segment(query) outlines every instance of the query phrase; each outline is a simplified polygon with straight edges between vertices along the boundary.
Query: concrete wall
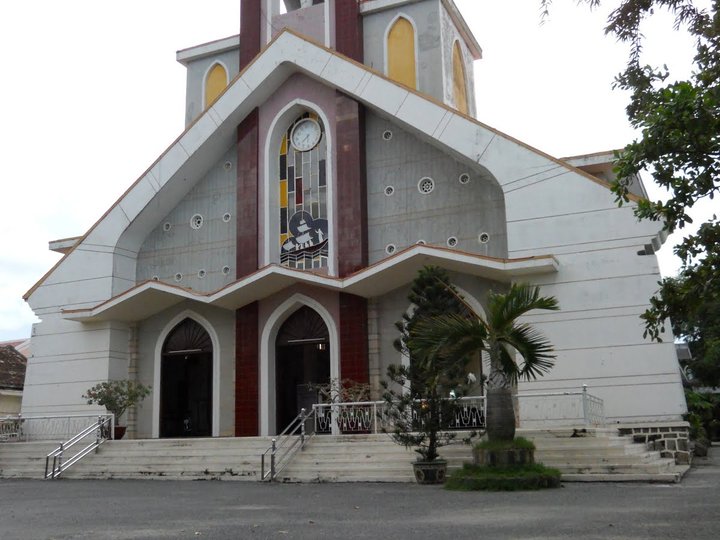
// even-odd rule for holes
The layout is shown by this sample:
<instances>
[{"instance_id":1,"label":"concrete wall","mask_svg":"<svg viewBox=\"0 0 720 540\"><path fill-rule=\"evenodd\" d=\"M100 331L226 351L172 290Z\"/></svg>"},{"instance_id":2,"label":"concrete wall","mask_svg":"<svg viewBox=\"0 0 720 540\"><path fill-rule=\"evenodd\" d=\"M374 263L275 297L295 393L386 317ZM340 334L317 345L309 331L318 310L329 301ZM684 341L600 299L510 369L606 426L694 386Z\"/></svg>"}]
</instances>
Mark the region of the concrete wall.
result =
<instances>
[{"instance_id":1,"label":"concrete wall","mask_svg":"<svg viewBox=\"0 0 720 540\"><path fill-rule=\"evenodd\" d=\"M369 260L371 264L390 256L385 249L390 244L395 244L396 252L423 240L429 245L448 247L447 239L454 236L458 241L455 249L501 258L507 257L504 198L500 187L481 167L462 162L413 136L395 123L368 112L366 119ZM428 195L419 192L418 183L424 176L434 179L435 187ZM478 238L481 233L487 233L490 240L482 244ZM384 140L383 135L387 130L393 134L391 140ZM459 181L462 174L468 174L468 182L464 184ZM395 189L391 195L385 195L389 187Z\"/></svg>"},{"instance_id":2,"label":"concrete wall","mask_svg":"<svg viewBox=\"0 0 720 540\"><path fill-rule=\"evenodd\" d=\"M386 36L389 28L398 15L402 15L413 23L416 33L416 65L418 81L417 90L443 101L445 96L443 81L444 74L442 65L443 49L443 40L441 34L441 26L439 0L434 0L408 4L395 8L364 15L363 22L365 64L378 71L386 74L385 52L386 44Z\"/></svg>"},{"instance_id":3,"label":"concrete wall","mask_svg":"<svg viewBox=\"0 0 720 540\"><path fill-rule=\"evenodd\" d=\"M460 49L462 53L466 83L466 90L468 105L468 115L476 117L475 83L472 57L465 42L462 38L446 9L442 3L440 5L440 13L443 43L442 44L442 62L444 73L444 98L444 102L455 106L453 86L454 82L453 69L453 52L454 44L457 40L460 45Z\"/></svg>"},{"instance_id":4,"label":"concrete wall","mask_svg":"<svg viewBox=\"0 0 720 540\"><path fill-rule=\"evenodd\" d=\"M204 292L214 291L232 282L235 275L237 218L236 211L236 196L237 154L234 145L225 154L207 173L174 209L160 220L155 228L145 240L138 255L137 268L137 283L154 279ZM191 217L201 215L204 221L199 229L191 227ZM176 273L182 276L180 280L176 280Z\"/></svg>"},{"instance_id":5,"label":"concrete wall","mask_svg":"<svg viewBox=\"0 0 720 540\"><path fill-rule=\"evenodd\" d=\"M211 67L216 63L221 63L225 68L228 74L228 82L232 80L239 72L239 49L233 49L221 53L196 59L187 64L186 89L186 103L185 122L187 126L204 111L204 96L205 78Z\"/></svg>"},{"instance_id":6,"label":"concrete wall","mask_svg":"<svg viewBox=\"0 0 720 540\"><path fill-rule=\"evenodd\" d=\"M153 388L151 393L137 409L137 438L158 437L160 397L160 354L164 340L171 331L188 316L203 326L213 339L213 434L221 436L234 436L234 415L235 397L234 393L235 359L235 312L186 302L167 310L140 323L138 330L138 381Z\"/></svg>"}]
</instances>

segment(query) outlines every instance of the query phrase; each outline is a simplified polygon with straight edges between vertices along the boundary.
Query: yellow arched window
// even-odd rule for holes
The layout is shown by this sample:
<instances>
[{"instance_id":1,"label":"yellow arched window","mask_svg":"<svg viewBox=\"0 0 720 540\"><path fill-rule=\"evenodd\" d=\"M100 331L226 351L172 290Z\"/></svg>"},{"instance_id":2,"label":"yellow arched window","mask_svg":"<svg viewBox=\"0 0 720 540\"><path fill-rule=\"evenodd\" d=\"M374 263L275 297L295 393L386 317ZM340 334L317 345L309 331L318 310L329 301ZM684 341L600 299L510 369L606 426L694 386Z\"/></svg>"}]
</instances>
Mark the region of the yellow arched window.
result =
<instances>
[{"instance_id":1,"label":"yellow arched window","mask_svg":"<svg viewBox=\"0 0 720 540\"><path fill-rule=\"evenodd\" d=\"M224 67L220 64L215 64L208 73L205 82L205 94L204 107L206 108L220 95L227 85L227 73Z\"/></svg>"},{"instance_id":2,"label":"yellow arched window","mask_svg":"<svg viewBox=\"0 0 720 540\"><path fill-rule=\"evenodd\" d=\"M407 19L400 17L393 25L388 34L387 41L387 75L392 79L414 89L416 88L415 34L413 26Z\"/></svg>"},{"instance_id":3,"label":"yellow arched window","mask_svg":"<svg viewBox=\"0 0 720 540\"><path fill-rule=\"evenodd\" d=\"M465 70L463 59L459 43L456 41L453 48L453 84L454 102L457 109L464 114L468 114L468 103Z\"/></svg>"}]
</instances>

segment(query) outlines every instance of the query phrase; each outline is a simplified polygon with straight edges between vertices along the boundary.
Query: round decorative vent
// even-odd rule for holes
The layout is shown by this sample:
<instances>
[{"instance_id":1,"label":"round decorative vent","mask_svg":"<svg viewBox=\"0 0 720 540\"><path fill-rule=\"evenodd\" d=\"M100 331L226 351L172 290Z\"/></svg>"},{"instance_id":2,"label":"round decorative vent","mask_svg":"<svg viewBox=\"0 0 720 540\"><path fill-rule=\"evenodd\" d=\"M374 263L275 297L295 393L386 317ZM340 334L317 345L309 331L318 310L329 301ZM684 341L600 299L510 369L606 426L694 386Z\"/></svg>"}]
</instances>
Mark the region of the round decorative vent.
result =
<instances>
[{"instance_id":1,"label":"round decorative vent","mask_svg":"<svg viewBox=\"0 0 720 540\"><path fill-rule=\"evenodd\" d=\"M228 223L231 219L231 214L229 213L225 213L222 218L223 222Z\"/></svg>"},{"instance_id":2,"label":"round decorative vent","mask_svg":"<svg viewBox=\"0 0 720 540\"><path fill-rule=\"evenodd\" d=\"M203 216L199 214L194 214L196 215L193 215L190 221L190 225L192 229L198 230L199 229L203 226L204 220Z\"/></svg>"},{"instance_id":3,"label":"round decorative vent","mask_svg":"<svg viewBox=\"0 0 720 540\"><path fill-rule=\"evenodd\" d=\"M168 232L172 228L172 224L168 222L165 222L163 225L163 231Z\"/></svg>"},{"instance_id":4,"label":"round decorative vent","mask_svg":"<svg viewBox=\"0 0 720 540\"><path fill-rule=\"evenodd\" d=\"M389 141L391 140L393 136L393 132L390 130L385 130L382 135L382 137L385 141Z\"/></svg>"},{"instance_id":5,"label":"round decorative vent","mask_svg":"<svg viewBox=\"0 0 720 540\"><path fill-rule=\"evenodd\" d=\"M231 170L233 165L231 161L226 161L224 164L224 169L227 171Z\"/></svg>"},{"instance_id":6,"label":"round decorative vent","mask_svg":"<svg viewBox=\"0 0 720 540\"><path fill-rule=\"evenodd\" d=\"M385 186L384 192L386 196L390 196L394 194L395 188L392 186L387 186L386 188Z\"/></svg>"},{"instance_id":7,"label":"round decorative vent","mask_svg":"<svg viewBox=\"0 0 720 540\"><path fill-rule=\"evenodd\" d=\"M150 278L154 281L159 281L159 276L155 275Z\"/></svg>"},{"instance_id":8,"label":"round decorative vent","mask_svg":"<svg viewBox=\"0 0 720 540\"><path fill-rule=\"evenodd\" d=\"M385 249L386 253L390 255L396 252L396 246L393 244L388 244Z\"/></svg>"},{"instance_id":9,"label":"round decorative vent","mask_svg":"<svg viewBox=\"0 0 720 540\"><path fill-rule=\"evenodd\" d=\"M204 269L200 269L197 274L198 278L202 279L206 277L206 270Z\"/></svg>"},{"instance_id":10,"label":"round decorative vent","mask_svg":"<svg viewBox=\"0 0 720 540\"><path fill-rule=\"evenodd\" d=\"M418 183L418 189L421 194L427 194L431 193L434 189L435 185L433 179L429 177L423 177Z\"/></svg>"},{"instance_id":11,"label":"round decorative vent","mask_svg":"<svg viewBox=\"0 0 720 540\"><path fill-rule=\"evenodd\" d=\"M183 277L182 273L176 273L174 277L174 279L176 282L180 282L182 281Z\"/></svg>"},{"instance_id":12,"label":"round decorative vent","mask_svg":"<svg viewBox=\"0 0 720 540\"><path fill-rule=\"evenodd\" d=\"M458 243L458 239L456 237L452 236L448 238L446 243L448 247L456 247Z\"/></svg>"},{"instance_id":13,"label":"round decorative vent","mask_svg":"<svg viewBox=\"0 0 720 540\"><path fill-rule=\"evenodd\" d=\"M480 243L484 244L488 243L490 239L490 235L488 233L484 232L482 234L481 232L478 238Z\"/></svg>"},{"instance_id":14,"label":"round decorative vent","mask_svg":"<svg viewBox=\"0 0 720 540\"><path fill-rule=\"evenodd\" d=\"M230 272L230 267L226 265L226 266L223 267L222 270L223 275L228 275Z\"/></svg>"},{"instance_id":15,"label":"round decorative vent","mask_svg":"<svg viewBox=\"0 0 720 540\"><path fill-rule=\"evenodd\" d=\"M470 179L470 178L469 174L465 173L462 173L459 177L459 182L464 185L469 183Z\"/></svg>"},{"instance_id":16,"label":"round decorative vent","mask_svg":"<svg viewBox=\"0 0 720 540\"><path fill-rule=\"evenodd\" d=\"M426 241L423 239L421 239L416 242L417 245L426 245Z\"/></svg>"}]
</instances>

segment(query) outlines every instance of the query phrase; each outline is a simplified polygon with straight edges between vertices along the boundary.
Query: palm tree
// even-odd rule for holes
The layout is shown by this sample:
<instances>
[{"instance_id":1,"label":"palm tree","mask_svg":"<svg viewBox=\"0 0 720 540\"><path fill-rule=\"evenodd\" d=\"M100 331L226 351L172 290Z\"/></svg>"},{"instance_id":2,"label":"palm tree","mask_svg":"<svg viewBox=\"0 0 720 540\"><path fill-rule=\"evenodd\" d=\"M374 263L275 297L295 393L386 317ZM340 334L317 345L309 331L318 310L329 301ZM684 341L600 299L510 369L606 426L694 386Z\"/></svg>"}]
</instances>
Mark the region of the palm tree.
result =
<instances>
[{"instance_id":1,"label":"palm tree","mask_svg":"<svg viewBox=\"0 0 720 540\"><path fill-rule=\"evenodd\" d=\"M513 441L515 433L515 419L512 392L513 385L520 379L535 379L550 370L554 364L553 346L543 335L526 323L521 323L517 319L533 310L559 310L557 300L553 297L541 297L539 288L526 284L513 284L507 293L490 293L486 321L466 304L466 308L473 314L470 318L456 313L426 318L416 325L410 338L410 346L424 354L445 357L464 357L486 351L490 358L490 369L487 392L487 434L491 441ZM515 358L515 352L520 358L519 364Z\"/></svg>"}]
</instances>

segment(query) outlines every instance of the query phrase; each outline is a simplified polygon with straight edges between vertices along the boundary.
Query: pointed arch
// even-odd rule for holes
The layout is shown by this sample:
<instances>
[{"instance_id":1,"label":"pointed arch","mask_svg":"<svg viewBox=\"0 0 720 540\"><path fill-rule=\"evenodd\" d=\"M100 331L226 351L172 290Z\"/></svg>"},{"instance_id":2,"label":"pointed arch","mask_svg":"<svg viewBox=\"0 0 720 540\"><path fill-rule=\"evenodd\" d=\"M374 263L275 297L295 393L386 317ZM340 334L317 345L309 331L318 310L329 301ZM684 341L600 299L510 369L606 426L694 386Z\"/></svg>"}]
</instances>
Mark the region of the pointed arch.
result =
<instances>
[{"instance_id":1,"label":"pointed arch","mask_svg":"<svg viewBox=\"0 0 720 540\"><path fill-rule=\"evenodd\" d=\"M155 346L153 364L152 400L153 404L152 417L152 437L157 439L160 435L160 388L162 357L165 342L172 332L186 319L190 319L202 327L210 337L212 348L212 437L220 436L220 362L221 354L219 337L211 323L205 318L191 310L184 310L169 321L158 335Z\"/></svg>"},{"instance_id":2,"label":"pointed arch","mask_svg":"<svg viewBox=\"0 0 720 540\"><path fill-rule=\"evenodd\" d=\"M415 25L409 17L400 13L390 24L387 29L385 39L385 69L387 77L413 89L417 89L417 33Z\"/></svg>"},{"instance_id":3,"label":"pointed arch","mask_svg":"<svg viewBox=\"0 0 720 540\"><path fill-rule=\"evenodd\" d=\"M465 70L465 65L462 52L459 41L455 40L453 47L453 95L455 108L464 114L469 114L467 90L467 80Z\"/></svg>"},{"instance_id":4,"label":"pointed arch","mask_svg":"<svg viewBox=\"0 0 720 540\"><path fill-rule=\"evenodd\" d=\"M203 95L204 96L203 101L205 109L217 99L227 86L228 82L228 73L226 67L220 62L215 62L207 71L204 78Z\"/></svg>"},{"instance_id":5,"label":"pointed arch","mask_svg":"<svg viewBox=\"0 0 720 540\"><path fill-rule=\"evenodd\" d=\"M316 311L323 321L329 334L330 360L330 379L336 379L340 377L339 334L335 321L329 311L319 301L297 292L277 307L268 318L261 333L260 346L260 436L269 436L275 425L275 380L276 340L280 329L285 321L301 307L306 306Z\"/></svg>"}]
</instances>

